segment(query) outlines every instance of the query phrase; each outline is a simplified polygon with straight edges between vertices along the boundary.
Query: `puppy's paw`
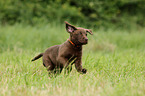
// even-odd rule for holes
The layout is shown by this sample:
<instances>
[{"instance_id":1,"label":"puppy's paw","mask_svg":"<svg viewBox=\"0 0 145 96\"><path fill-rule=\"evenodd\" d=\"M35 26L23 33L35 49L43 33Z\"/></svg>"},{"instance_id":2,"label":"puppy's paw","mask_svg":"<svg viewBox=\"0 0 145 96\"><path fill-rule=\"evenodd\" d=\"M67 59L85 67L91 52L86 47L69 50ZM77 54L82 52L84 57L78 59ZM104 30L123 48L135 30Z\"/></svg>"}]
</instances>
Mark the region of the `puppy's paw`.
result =
<instances>
[{"instance_id":1,"label":"puppy's paw","mask_svg":"<svg viewBox=\"0 0 145 96\"><path fill-rule=\"evenodd\" d=\"M83 68L85 69L82 69L82 73L85 74L86 74L87 70L88 69Z\"/></svg>"}]
</instances>

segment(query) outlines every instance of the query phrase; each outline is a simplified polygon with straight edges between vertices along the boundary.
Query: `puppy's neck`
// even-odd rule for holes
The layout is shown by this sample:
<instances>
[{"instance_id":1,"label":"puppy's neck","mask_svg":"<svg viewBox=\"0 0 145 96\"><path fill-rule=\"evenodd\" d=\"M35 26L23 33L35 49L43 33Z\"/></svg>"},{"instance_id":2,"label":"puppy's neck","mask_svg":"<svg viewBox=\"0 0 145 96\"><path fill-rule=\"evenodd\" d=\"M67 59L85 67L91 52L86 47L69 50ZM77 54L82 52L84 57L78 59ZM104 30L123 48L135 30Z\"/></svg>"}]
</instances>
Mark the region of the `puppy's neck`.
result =
<instances>
[{"instance_id":1,"label":"puppy's neck","mask_svg":"<svg viewBox=\"0 0 145 96\"><path fill-rule=\"evenodd\" d=\"M68 39L67 41L76 49L82 49L82 45L78 45L73 42L72 40Z\"/></svg>"}]
</instances>

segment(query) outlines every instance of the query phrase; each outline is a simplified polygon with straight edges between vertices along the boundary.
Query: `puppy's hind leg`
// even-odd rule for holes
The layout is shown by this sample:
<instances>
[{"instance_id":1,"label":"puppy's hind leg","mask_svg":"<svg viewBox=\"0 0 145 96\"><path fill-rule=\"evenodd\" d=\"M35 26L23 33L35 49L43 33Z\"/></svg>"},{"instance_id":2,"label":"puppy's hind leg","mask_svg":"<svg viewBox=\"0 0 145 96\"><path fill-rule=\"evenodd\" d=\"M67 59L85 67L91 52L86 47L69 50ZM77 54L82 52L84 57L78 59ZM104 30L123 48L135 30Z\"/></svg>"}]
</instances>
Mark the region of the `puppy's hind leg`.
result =
<instances>
[{"instance_id":1,"label":"puppy's hind leg","mask_svg":"<svg viewBox=\"0 0 145 96\"><path fill-rule=\"evenodd\" d=\"M43 59L43 64L47 69L49 75L54 75L54 72L55 66L49 58L47 59Z\"/></svg>"}]
</instances>

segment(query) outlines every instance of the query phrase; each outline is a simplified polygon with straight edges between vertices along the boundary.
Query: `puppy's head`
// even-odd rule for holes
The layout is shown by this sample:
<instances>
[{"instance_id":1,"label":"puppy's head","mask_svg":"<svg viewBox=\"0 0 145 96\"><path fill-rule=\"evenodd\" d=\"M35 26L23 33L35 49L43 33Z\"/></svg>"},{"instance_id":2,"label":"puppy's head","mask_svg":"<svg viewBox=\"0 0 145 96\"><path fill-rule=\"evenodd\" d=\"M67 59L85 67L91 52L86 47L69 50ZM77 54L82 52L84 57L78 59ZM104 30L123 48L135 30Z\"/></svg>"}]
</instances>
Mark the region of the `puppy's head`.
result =
<instances>
[{"instance_id":1,"label":"puppy's head","mask_svg":"<svg viewBox=\"0 0 145 96\"><path fill-rule=\"evenodd\" d=\"M70 40L77 45L83 45L88 43L87 33L91 33L89 34L93 35L92 31L89 29L82 28L78 27L78 28L72 25L67 22L65 22L66 24L66 29L69 34L70 32Z\"/></svg>"}]
</instances>

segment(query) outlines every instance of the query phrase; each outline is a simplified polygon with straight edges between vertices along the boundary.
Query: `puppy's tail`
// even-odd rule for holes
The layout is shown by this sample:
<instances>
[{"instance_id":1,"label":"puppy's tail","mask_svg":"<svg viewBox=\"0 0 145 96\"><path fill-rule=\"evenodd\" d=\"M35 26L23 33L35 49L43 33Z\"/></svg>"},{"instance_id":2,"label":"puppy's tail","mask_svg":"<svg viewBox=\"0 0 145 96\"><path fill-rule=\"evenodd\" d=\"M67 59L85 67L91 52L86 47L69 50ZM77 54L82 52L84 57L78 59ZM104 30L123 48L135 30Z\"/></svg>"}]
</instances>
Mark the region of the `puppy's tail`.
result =
<instances>
[{"instance_id":1,"label":"puppy's tail","mask_svg":"<svg viewBox=\"0 0 145 96\"><path fill-rule=\"evenodd\" d=\"M33 58L31 61L34 61L38 59L43 56L43 53L40 53L40 54Z\"/></svg>"}]
</instances>

